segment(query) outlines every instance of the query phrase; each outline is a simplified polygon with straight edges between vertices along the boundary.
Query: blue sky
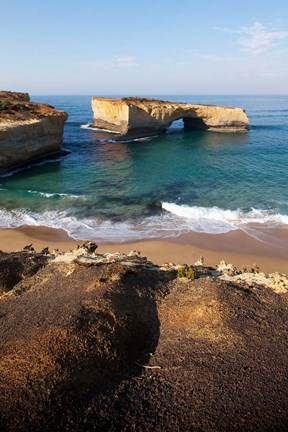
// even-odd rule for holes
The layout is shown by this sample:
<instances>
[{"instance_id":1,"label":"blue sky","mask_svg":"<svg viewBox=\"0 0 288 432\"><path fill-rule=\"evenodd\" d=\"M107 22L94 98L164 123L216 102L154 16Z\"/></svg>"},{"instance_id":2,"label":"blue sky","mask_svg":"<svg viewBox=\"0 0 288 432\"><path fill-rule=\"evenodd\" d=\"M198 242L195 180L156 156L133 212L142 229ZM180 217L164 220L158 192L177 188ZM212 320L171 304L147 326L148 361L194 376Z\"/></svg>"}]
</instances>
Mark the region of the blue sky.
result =
<instances>
[{"instance_id":1,"label":"blue sky","mask_svg":"<svg viewBox=\"0 0 288 432\"><path fill-rule=\"evenodd\" d=\"M0 89L29 92L33 94L124 94L128 95L193 94L288 94L288 0L178 0L54 0L0 0L1 37L0 42Z\"/></svg>"}]
</instances>

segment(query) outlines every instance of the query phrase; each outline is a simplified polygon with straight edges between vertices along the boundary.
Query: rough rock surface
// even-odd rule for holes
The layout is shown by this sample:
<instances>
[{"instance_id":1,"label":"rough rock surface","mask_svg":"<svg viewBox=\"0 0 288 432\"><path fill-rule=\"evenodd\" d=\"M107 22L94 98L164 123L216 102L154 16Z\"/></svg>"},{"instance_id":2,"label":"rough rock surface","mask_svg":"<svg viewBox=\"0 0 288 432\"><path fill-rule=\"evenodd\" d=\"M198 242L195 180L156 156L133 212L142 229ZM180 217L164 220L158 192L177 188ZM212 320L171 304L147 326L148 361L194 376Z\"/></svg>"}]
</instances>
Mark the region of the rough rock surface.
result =
<instances>
[{"instance_id":1,"label":"rough rock surface","mask_svg":"<svg viewBox=\"0 0 288 432\"><path fill-rule=\"evenodd\" d=\"M0 251L0 295L4 292L10 291L11 289L23 279L36 273L43 267L46 265L48 258L47 256L41 254L31 253L24 251L23 252L7 253Z\"/></svg>"},{"instance_id":2,"label":"rough rock surface","mask_svg":"<svg viewBox=\"0 0 288 432\"><path fill-rule=\"evenodd\" d=\"M93 127L118 132L122 134L132 133L136 136L143 136L158 133L162 133L176 120L183 119L185 129L201 129L214 131L231 132L246 131L249 121L244 110L240 108L227 107L223 106L201 105L171 102L153 99L137 98L106 98L92 97L92 107L94 115L94 120Z\"/></svg>"},{"instance_id":3,"label":"rough rock surface","mask_svg":"<svg viewBox=\"0 0 288 432\"><path fill-rule=\"evenodd\" d=\"M30 102L28 93L17 93L0 91L0 172L4 172L25 165L30 162L47 157L52 155L61 154L61 148L63 137L63 132L64 124L69 116L63 111L57 110L49 105Z\"/></svg>"},{"instance_id":4,"label":"rough rock surface","mask_svg":"<svg viewBox=\"0 0 288 432\"><path fill-rule=\"evenodd\" d=\"M201 264L194 268L198 279L175 278L178 266L168 265L158 267L134 251L127 255L119 253L99 255L90 243L77 250L55 257L45 254L45 262L38 272L21 280L12 290L0 297L0 431L129 431L286 431L288 422L288 334L286 325L288 317L287 293L278 294L266 287L219 280L216 270L207 268Z\"/></svg>"},{"instance_id":5,"label":"rough rock surface","mask_svg":"<svg viewBox=\"0 0 288 432\"><path fill-rule=\"evenodd\" d=\"M5 91L0 91L0 100L6 100L24 102L28 102L30 101L30 97L28 93L17 92Z\"/></svg>"}]
</instances>

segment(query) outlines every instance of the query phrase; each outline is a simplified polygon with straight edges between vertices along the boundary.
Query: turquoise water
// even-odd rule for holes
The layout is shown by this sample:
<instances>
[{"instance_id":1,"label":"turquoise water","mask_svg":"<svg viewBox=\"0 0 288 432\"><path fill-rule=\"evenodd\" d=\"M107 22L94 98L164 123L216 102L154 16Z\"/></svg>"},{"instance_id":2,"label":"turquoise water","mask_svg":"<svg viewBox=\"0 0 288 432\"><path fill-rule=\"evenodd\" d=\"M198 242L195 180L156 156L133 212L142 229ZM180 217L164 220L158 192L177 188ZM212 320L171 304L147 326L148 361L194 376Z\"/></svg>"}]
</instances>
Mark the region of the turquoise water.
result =
<instances>
[{"instance_id":1,"label":"turquoise water","mask_svg":"<svg viewBox=\"0 0 288 432\"><path fill-rule=\"evenodd\" d=\"M0 177L0 226L41 225L63 228L76 239L91 239L108 241L173 236L190 231L220 233L239 228L254 235L257 227L257 236L262 229L288 227L288 96L173 96L165 95L160 98L184 102L217 104L244 107L252 125L247 133L230 134L200 131L184 132L182 121L174 122L166 135L128 142L115 142L111 140L99 140L96 132L84 126L93 120L89 96L33 96L32 100L50 104L69 113L69 118L65 128L63 148L72 151L68 156Z\"/></svg>"}]
</instances>

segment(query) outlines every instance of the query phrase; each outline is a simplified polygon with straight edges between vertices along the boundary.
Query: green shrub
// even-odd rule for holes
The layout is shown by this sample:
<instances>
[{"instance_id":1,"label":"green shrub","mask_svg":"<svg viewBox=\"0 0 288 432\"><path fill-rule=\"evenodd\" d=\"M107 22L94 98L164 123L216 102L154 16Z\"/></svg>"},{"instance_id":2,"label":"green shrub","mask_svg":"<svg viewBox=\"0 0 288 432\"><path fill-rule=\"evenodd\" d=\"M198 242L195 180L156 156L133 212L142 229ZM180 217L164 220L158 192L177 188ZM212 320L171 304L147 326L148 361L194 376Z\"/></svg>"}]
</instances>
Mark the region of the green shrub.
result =
<instances>
[{"instance_id":1,"label":"green shrub","mask_svg":"<svg viewBox=\"0 0 288 432\"><path fill-rule=\"evenodd\" d=\"M252 266L250 265L243 265L241 269L242 271L242 273L259 273L260 269L260 268L255 262Z\"/></svg>"},{"instance_id":2,"label":"green shrub","mask_svg":"<svg viewBox=\"0 0 288 432\"><path fill-rule=\"evenodd\" d=\"M186 266L188 265L181 267L177 272L177 278L187 278L191 280L193 280L197 277L197 273L196 272L192 266Z\"/></svg>"}]
</instances>

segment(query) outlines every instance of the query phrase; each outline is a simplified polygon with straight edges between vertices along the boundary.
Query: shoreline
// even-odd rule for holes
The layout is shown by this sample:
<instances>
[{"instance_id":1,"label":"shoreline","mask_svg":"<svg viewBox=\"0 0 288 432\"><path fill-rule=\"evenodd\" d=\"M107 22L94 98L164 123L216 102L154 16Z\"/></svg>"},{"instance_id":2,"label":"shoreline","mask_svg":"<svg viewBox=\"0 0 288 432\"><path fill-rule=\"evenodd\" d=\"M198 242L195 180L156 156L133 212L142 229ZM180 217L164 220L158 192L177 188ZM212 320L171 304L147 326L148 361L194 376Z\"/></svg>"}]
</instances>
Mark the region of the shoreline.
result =
<instances>
[{"instance_id":1,"label":"shoreline","mask_svg":"<svg viewBox=\"0 0 288 432\"><path fill-rule=\"evenodd\" d=\"M288 247L285 240L288 235L288 231L280 232L278 237L284 239L280 245L268 244L258 240L239 230L221 234L211 234L192 232L177 237L150 239L119 243L98 243L97 253L112 253L117 251L127 253L135 249L141 251L141 255L146 257L158 265L167 262L173 262L177 264L194 264L201 255L205 258L205 265L214 267L222 260L235 265L240 269L244 265L251 265L255 263L260 267L260 271L267 273L278 272L288 274ZM32 243L37 252L48 246L50 250L57 249L62 252L72 249L86 240L78 241L71 238L65 230L38 226L24 226L17 228L0 228L0 249L4 252L12 252L21 249L25 246Z\"/></svg>"}]
</instances>

